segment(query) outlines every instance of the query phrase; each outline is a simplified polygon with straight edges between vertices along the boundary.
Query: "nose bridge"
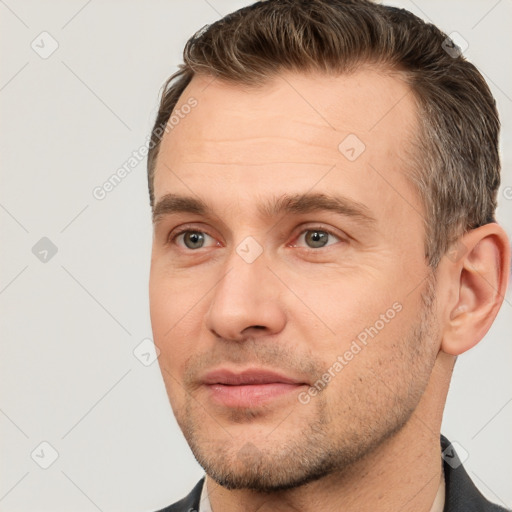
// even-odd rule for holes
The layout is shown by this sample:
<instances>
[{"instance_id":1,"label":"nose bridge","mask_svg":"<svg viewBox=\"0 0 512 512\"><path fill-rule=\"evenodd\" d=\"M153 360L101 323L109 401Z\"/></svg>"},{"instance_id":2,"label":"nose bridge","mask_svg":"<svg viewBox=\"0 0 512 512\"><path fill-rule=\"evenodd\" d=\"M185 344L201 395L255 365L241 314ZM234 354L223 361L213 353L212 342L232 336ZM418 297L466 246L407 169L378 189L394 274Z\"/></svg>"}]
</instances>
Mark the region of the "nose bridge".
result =
<instances>
[{"instance_id":1,"label":"nose bridge","mask_svg":"<svg viewBox=\"0 0 512 512\"><path fill-rule=\"evenodd\" d=\"M263 247L254 239L248 237L235 247L226 259L223 275L214 288L209 308L205 318L207 328L223 338L234 340L240 339L244 336L243 331L251 327L264 327L266 332L276 333L283 328L285 323L284 309L280 303L280 295L276 279L267 267L267 260L263 252Z\"/></svg>"}]
</instances>

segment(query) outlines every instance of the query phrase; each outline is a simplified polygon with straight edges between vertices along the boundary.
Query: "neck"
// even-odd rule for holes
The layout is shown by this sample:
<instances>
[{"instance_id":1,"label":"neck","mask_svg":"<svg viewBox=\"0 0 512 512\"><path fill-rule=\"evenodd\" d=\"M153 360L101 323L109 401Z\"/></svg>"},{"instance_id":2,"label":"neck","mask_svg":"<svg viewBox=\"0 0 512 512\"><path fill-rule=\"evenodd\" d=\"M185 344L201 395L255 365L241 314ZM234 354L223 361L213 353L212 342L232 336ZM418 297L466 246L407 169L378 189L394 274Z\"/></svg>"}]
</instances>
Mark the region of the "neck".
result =
<instances>
[{"instance_id":1,"label":"neck","mask_svg":"<svg viewBox=\"0 0 512 512\"><path fill-rule=\"evenodd\" d=\"M438 356L427 388L415 411L402 429L365 457L344 470L297 488L273 493L261 493L247 489L227 490L207 476L206 483L213 511L233 512L241 510L249 512L288 512L300 510L304 512L316 511L373 512L377 510L384 512L431 512L443 474L440 444L440 431L443 411L454 361L453 357L440 352Z\"/></svg>"}]
</instances>

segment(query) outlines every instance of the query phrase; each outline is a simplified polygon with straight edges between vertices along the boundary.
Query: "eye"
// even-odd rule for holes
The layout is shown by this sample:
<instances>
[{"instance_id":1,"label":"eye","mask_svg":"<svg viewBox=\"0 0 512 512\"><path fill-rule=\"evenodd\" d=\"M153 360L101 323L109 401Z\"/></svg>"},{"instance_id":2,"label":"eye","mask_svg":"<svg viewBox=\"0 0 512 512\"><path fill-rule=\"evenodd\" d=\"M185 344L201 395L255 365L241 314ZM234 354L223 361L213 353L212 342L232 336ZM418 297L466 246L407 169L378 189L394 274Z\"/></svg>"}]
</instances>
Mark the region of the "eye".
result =
<instances>
[{"instance_id":1,"label":"eye","mask_svg":"<svg viewBox=\"0 0 512 512\"><path fill-rule=\"evenodd\" d=\"M304 230L297 239L297 241L303 240L309 248L315 249L322 248L342 240L339 237L330 232L326 230L322 229L313 228L313 229ZM330 239L335 239L335 240L330 242Z\"/></svg>"},{"instance_id":2,"label":"eye","mask_svg":"<svg viewBox=\"0 0 512 512\"><path fill-rule=\"evenodd\" d=\"M191 230L183 230L175 235L171 240L176 242L181 241L180 245L184 246L188 249L194 250L206 247L206 243L208 239L214 240L211 236L206 233L201 231Z\"/></svg>"}]
</instances>

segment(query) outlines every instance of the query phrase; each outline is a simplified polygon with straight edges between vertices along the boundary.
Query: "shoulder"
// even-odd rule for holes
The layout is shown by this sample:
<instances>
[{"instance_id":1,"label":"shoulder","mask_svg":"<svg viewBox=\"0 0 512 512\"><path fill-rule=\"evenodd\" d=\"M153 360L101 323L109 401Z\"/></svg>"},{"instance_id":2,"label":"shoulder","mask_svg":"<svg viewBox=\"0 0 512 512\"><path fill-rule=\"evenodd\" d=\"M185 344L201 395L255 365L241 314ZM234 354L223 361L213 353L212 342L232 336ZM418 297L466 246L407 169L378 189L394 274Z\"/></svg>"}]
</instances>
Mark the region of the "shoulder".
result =
<instances>
[{"instance_id":1,"label":"shoulder","mask_svg":"<svg viewBox=\"0 0 512 512\"><path fill-rule=\"evenodd\" d=\"M187 496L179 501L165 508L156 512L198 512L201 493L204 482L204 478L202 478Z\"/></svg>"},{"instance_id":2,"label":"shoulder","mask_svg":"<svg viewBox=\"0 0 512 512\"><path fill-rule=\"evenodd\" d=\"M441 446L443 457L443 466L445 477L445 483L446 487L444 512L508 512L508 510L489 501L483 496L470 478L451 443L443 436L441 436Z\"/></svg>"}]
</instances>

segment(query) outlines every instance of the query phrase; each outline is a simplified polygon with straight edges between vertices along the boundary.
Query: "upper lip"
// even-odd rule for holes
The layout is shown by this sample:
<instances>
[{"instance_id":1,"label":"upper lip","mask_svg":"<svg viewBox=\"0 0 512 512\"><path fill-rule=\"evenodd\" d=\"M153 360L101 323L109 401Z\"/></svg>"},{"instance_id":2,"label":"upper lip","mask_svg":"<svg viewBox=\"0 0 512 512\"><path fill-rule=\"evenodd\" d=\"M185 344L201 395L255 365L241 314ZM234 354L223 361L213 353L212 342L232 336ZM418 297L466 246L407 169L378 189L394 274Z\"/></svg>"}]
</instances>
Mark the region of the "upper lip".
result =
<instances>
[{"instance_id":1,"label":"upper lip","mask_svg":"<svg viewBox=\"0 0 512 512\"><path fill-rule=\"evenodd\" d=\"M275 383L298 384L305 384L303 381L289 377L283 375L273 371L262 369L248 369L243 371L237 372L226 369L218 369L206 373L202 379L203 384L212 385L212 384L235 385L250 385Z\"/></svg>"}]
</instances>

